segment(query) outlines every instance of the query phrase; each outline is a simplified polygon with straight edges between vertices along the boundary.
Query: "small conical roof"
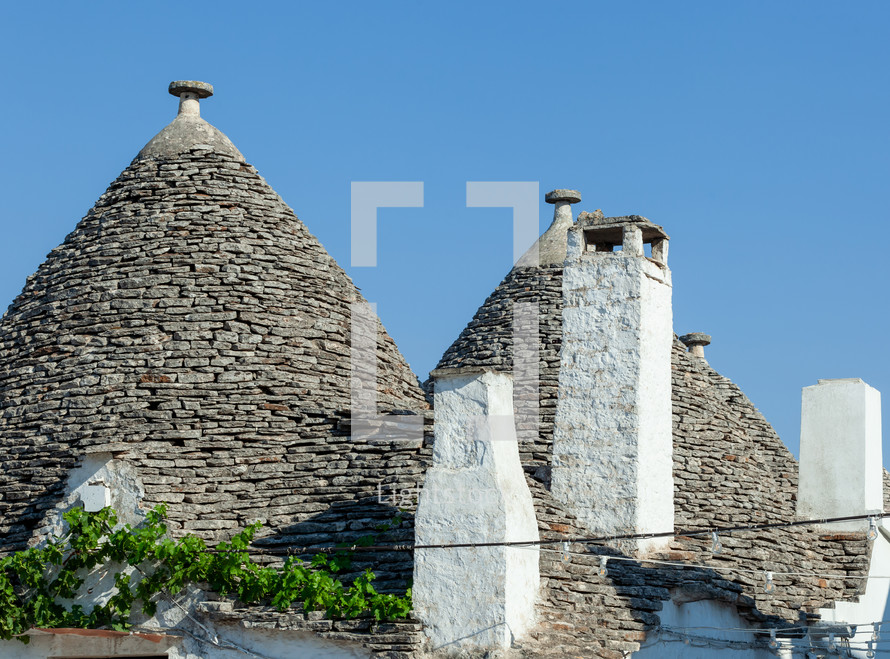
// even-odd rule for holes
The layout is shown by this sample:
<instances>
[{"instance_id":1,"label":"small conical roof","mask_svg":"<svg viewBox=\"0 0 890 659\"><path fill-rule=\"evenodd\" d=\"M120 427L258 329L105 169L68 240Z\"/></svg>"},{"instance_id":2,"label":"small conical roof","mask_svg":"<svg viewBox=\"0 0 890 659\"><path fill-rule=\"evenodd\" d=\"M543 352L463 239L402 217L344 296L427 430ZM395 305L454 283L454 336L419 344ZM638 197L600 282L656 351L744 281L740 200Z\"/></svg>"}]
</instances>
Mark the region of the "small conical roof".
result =
<instances>
[{"instance_id":1,"label":"small conical roof","mask_svg":"<svg viewBox=\"0 0 890 659\"><path fill-rule=\"evenodd\" d=\"M522 422L518 428L522 463L529 472L538 474L542 481L548 481L550 448L555 417L558 386L559 356L562 334L562 276L567 246L567 231L573 224L569 213L557 216L534 246L521 258L478 309L468 324L442 356L436 369L469 368L489 368L506 372L513 371L513 339L514 307L516 303L533 305L538 318L539 356L538 380L540 424L540 432L525 427Z\"/></svg>"},{"instance_id":2,"label":"small conical roof","mask_svg":"<svg viewBox=\"0 0 890 659\"><path fill-rule=\"evenodd\" d=\"M424 466L416 443L405 442L384 446L349 441L351 303L363 300L355 285L291 210L223 134L195 114L199 93L192 99L185 90L177 118L153 138L28 281L0 323L0 536L7 547L24 542L44 521L46 509L62 505L68 474L89 452L112 456L130 466L147 503L170 502L172 523L214 538L250 519L265 518L283 538L322 538L307 518L327 514L333 502L346 506L373 497L379 481L396 482L406 473L412 485ZM426 409L423 390L391 338L378 323L377 371L379 411ZM329 532L343 532L349 515L325 519Z\"/></svg>"}]
</instances>

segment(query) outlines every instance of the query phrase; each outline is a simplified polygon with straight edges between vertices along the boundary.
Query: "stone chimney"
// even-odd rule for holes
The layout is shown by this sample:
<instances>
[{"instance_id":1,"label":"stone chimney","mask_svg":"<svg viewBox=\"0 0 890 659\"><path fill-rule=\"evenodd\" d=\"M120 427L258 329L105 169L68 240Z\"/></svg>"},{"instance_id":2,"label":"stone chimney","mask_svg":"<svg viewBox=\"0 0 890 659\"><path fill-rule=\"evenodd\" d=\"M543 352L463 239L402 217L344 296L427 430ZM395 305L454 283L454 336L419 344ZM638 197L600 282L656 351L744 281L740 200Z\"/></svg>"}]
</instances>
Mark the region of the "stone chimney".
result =
<instances>
[{"instance_id":1,"label":"stone chimney","mask_svg":"<svg viewBox=\"0 0 890 659\"><path fill-rule=\"evenodd\" d=\"M553 451L552 493L570 508L592 534L603 535L657 533L673 531L671 366L672 332L671 275L666 263L668 238L662 228L641 217L603 218L601 214L582 214L569 233L563 280L563 336ZM621 542L620 547L629 553L647 553L667 545L671 538ZM646 244L651 245L651 258L645 255Z\"/></svg>"},{"instance_id":2,"label":"stone chimney","mask_svg":"<svg viewBox=\"0 0 890 659\"><path fill-rule=\"evenodd\" d=\"M802 393L799 474L797 513L802 519L818 519L879 513L883 510L883 474L880 393L858 378L844 379L822 379L815 385L803 388ZM825 525L831 530L866 530L869 525L867 520Z\"/></svg>"},{"instance_id":3,"label":"stone chimney","mask_svg":"<svg viewBox=\"0 0 890 659\"><path fill-rule=\"evenodd\" d=\"M415 541L418 546L536 541L539 536L532 500L520 462L513 416L513 376L490 370L459 368L434 371L435 440L432 465L427 471L415 518ZM538 546L519 547L500 546L416 549L413 588L414 615L422 621L432 649L487 648L506 648L532 626L539 585Z\"/></svg>"}]
</instances>

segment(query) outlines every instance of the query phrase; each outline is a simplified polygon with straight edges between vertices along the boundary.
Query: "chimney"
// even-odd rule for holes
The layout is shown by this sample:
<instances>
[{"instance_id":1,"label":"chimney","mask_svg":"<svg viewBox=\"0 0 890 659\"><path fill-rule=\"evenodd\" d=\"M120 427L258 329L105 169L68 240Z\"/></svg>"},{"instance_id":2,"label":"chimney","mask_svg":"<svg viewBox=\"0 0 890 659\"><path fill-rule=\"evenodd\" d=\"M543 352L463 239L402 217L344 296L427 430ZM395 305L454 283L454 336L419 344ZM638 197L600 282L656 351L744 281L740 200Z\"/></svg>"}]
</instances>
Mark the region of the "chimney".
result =
<instances>
[{"instance_id":1,"label":"chimney","mask_svg":"<svg viewBox=\"0 0 890 659\"><path fill-rule=\"evenodd\" d=\"M818 519L879 513L883 510L883 482L880 392L857 378L844 379L820 379L816 385L802 388L799 476L797 514L804 519ZM833 530L861 531L869 528L868 520L824 525Z\"/></svg>"},{"instance_id":2,"label":"chimney","mask_svg":"<svg viewBox=\"0 0 890 659\"><path fill-rule=\"evenodd\" d=\"M513 416L513 376L489 370L461 368L434 371L435 440L432 465L427 471L415 518L415 542L417 546L537 541L539 536L532 500L520 462ZM507 648L532 625L539 586L538 547L473 547L416 549L413 588L414 615L422 621L432 649L485 648Z\"/></svg>"},{"instance_id":3,"label":"chimney","mask_svg":"<svg viewBox=\"0 0 890 659\"><path fill-rule=\"evenodd\" d=\"M671 366L672 332L671 275L666 263L668 238L662 228L639 216L603 218L601 214L582 214L569 233L563 280L563 335L553 452L552 493L576 515L593 535L615 535L669 532L673 530ZM619 542L622 551L639 554L657 550L669 544L669 538ZM651 258L645 256L645 244L651 244Z\"/></svg>"},{"instance_id":4,"label":"chimney","mask_svg":"<svg viewBox=\"0 0 890 659\"><path fill-rule=\"evenodd\" d=\"M711 344L711 336L703 333L690 333L679 337L679 340L688 347L688 352L693 356L705 361L704 347Z\"/></svg>"}]
</instances>

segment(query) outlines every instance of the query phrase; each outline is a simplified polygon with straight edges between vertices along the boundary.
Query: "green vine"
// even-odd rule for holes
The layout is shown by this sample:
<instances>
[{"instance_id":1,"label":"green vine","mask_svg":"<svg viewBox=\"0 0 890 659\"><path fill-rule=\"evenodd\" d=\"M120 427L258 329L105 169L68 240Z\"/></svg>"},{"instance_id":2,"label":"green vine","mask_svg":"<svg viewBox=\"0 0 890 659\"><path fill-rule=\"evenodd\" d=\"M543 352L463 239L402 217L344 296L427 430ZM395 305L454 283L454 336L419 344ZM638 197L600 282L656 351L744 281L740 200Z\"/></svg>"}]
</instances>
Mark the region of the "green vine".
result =
<instances>
[{"instance_id":1,"label":"green vine","mask_svg":"<svg viewBox=\"0 0 890 659\"><path fill-rule=\"evenodd\" d=\"M246 604L269 603L281 611L300 603L305 611L323 610L328 618L353 618L366 613L378 620L406 617L411 609L411 589L403 596L377 593L371 582L376 576L367 569L347 587L335 576L350 566L351 556L344 550L332 555L318 554L308 563L290 556L281 567L262 566L252 561L247 550L260 526L259 522L245 528L229 540L209 550L204 541L193 534L174 540L167 535L164 504L149 512L144 523L136 527L125 524L118 526L115 512L110 507L91 514L79 506L62 515L69 527L64 535L51 537L45 545L20 551L0 558L0 639L20 638L26 644L30 638L24 634L31 628L108 628L123 632L131 627L130 617L137 601L144 615L154 615L161 594L177 595L189 584L206 584L220 596L233 595ZM68 609L60 600L76 600L85 576L100 567L114 569L115 590L105 604L93 606L89 612L76 602ZM387 530L400 522L398 516L395 521L377 529Z\"/></svg>"}]
</instances>

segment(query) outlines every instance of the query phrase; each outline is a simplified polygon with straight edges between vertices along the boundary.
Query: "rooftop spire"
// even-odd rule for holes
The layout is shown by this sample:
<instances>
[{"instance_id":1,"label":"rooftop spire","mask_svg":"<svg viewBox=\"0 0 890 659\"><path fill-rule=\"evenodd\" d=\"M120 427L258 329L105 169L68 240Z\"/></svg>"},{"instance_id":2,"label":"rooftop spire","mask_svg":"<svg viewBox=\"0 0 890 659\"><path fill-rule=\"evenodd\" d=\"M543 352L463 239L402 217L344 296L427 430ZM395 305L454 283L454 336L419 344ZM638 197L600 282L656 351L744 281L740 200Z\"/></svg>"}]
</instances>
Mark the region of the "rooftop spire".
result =
<instances>
[{"instance_id":1,"label":"rooftop spire","mask_svg":"<svg viewBox=\"0 0 890 659\"><path fill-rule=\"evenodd\" d=\"M199 81L180 80L171 82L168 89L169 93L180 98L178 115L187 115L200 116L200 112L199 99L209 97L213 95L213 87L211 84Z\"/></svg>"},{"instance_id":2,"label":"rooftop spire","mask_svg":"<svg viewBox=\"0 0 890 659\"><path fill-rule=\"evenodd\" d=\"M705 360L704 347L710 345L712 337L704 333L694 332L679 337L679 340L688 347L688 352L694 356Z\"/></svg>"},{"instance_id":3,"label":"rooftop spire","mask_svg":"<svg viewBox=\"0 0 890 659\"><path fill-rule=\"evenodd\" d=\"M571 208L572 204L580 202L581 194L577 190L565 189L557 189L546 193L545 198L546 202L554 205L554 217L550 226L531 249L517 261L516 267L541 266L560 264L566 259L566 240L568 229L572 226L574 221Z\"/></svg>"},{"instance_id":4,"label":"rooftop spire","mask_svg":"<svg viewBox=\"0 0 890 659\"><path fill-rule=\"evenodd\" d=\"M172 159L190 151L196 147L234 158L243 162L244 158L237 149L225 135L201 118L199 100L213 95L214 91L213 86L206 82L187 80L178 80L170 83L168 89L171 95L179 97L180 101L178 113L174 120L151 140L138 154L137 159Z\"/></svg>"},{"instance_id":5,"label":"rooftop spire","mask_svg":"<svg viewBox=\"0 0 890 659\"><path fill-rule=\"evenodd\" d=\"M557 189L546 193L545 198L546 203L554 204L554 224L559 220L567 220L570 224L574 222L574 218L572 216L571 205L581 201L581 195L579 191L568 189Z\"/></svg>"}]
</instances>

